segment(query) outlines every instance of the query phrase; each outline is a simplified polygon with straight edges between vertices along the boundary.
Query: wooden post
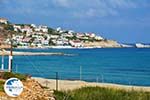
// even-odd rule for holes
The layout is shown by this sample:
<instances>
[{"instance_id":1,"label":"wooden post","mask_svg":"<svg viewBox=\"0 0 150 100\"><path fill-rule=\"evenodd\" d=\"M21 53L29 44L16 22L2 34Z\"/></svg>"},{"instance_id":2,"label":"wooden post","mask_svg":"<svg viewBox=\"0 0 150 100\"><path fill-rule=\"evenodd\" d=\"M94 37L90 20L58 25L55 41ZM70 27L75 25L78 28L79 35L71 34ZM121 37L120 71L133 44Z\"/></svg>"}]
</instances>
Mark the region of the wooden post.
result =
<instances>
[{"instance_id":1,"label":"wooden post","mask_svg":"<svg viewBox=\"0 0 150 100\"><path fill-rule=\"evenodd\" d=\"M56 72L56 91L58 91L58 72Z\"/></svg>"}]
</instances>

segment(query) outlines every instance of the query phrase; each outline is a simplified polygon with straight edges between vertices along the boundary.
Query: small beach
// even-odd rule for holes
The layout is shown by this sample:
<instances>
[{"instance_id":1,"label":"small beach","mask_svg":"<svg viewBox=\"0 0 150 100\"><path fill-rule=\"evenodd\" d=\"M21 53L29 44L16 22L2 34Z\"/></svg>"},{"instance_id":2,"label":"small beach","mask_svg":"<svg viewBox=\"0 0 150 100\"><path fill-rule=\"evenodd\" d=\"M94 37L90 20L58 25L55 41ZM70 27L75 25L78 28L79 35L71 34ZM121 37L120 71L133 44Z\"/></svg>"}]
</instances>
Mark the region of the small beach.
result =
<instances>
[{"instance_id":1,"label":"small beach","mask_svg":"<svg viewBox=\"0 0 150 100\"><path fill-rule=\"evenodd\" d=\"M58 80L58 90L60 90L64 91L77 89L82 87L86 87L90 86L95 87L95 86L108 88L119 89L129 91L133 91L131 90L137 91L150 92L150 87L139 86L121 85L118 84L104 83L88 82L76 80L72 81L68 80ZM52 79L49 79L37 77L33 77L31 78L39 82L42 86L47 87L53 90L57 89L56 88L56 80Z\"/></svg>"}]
</instances>

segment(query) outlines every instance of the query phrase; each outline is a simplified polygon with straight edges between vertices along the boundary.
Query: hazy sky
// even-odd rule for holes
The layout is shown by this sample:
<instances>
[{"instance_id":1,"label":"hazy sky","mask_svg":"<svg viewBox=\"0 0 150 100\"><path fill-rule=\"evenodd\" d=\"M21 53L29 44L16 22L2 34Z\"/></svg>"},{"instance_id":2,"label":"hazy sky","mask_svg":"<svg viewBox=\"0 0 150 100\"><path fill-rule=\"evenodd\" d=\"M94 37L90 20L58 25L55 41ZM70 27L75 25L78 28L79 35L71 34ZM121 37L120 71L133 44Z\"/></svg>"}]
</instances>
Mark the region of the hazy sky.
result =
<instances>
[{"instance_id":1,"label":"hazy sky","mask_svg":"<svg viewBox=\"0 0 150 100\"><path fill-rule=\"evenodd\" d=\"M0 17L4 17L8 19L13 23L31 23L47 25L54 28L59 27L59 26L65 29L69 29L74 30L78 32L94 32L103 36L103 37L119 41L119 42L128 43L142 42L143 43L150 43L150 0L0 0Z\"/></svg>"}]
</instances>

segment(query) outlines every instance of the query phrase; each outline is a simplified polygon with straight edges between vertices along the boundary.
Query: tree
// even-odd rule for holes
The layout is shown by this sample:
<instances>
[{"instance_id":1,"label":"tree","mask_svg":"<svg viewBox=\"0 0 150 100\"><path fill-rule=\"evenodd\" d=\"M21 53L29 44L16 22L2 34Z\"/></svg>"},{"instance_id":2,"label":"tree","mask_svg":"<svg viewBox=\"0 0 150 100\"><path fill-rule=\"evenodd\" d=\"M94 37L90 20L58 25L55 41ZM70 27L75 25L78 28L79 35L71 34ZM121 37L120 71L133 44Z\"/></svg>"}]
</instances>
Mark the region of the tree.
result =
<instances>
[{"instance_id":1,"label":"tree","mask_svg":"<svg viewBox=\"0 0 150 100\"><path fill-rule=\"evenodd\" d=\"M49 45L55 45L55 42L54 44L51 38L49 41Z\"/></svg>"},{"instance_id":2,"label":"tree","mask_svg":"<svg viewBox=\"0 0 150 100\"><path fill-rule=\"evenodd\" d=\"M4 29L10 31L14 31L14 29L12 25L8 24L4 24Z\"/></svg>"},{"instance_id":3,"label":"tree","mask_svg":"<svg viewBox=\"0 0 150 100\"><path fill-rule=\"evenodd\" d=\"M54 29L50 28L48 28L48 34L52 34L54 31Z\"/></svg>"}]
</instances>

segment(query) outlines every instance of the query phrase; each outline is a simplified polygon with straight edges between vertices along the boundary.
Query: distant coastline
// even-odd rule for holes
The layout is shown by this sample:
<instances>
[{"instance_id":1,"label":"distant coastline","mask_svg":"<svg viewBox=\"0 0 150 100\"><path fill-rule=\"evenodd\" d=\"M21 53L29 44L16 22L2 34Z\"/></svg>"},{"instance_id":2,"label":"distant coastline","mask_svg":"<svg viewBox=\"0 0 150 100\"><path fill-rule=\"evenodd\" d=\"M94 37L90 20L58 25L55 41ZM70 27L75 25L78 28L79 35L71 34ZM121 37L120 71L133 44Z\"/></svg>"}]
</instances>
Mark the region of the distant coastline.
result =
<instances>
[{"instance_id":1,"label":"distant coastline","mask_svg":"<svg viewBox=\"0 0 150 100\"><path fill-rule=\"evenodd\" d=\"M103 37L99 34L91 32L76 32L73 30L69 30L63 29L60 27L59 27L55 29L52 28L44 25L26 24L17 24L11 23L5 18L4 17L0 23L1 42L0 45L4 44L8 45L12 45L13 47L20 48L20 47L27 48L33 47L34 48L41 48L46 47L51 48L116 48L123 47L116 41L111 39L107 39ZM11 39L10 37L11 35Z\"/></svg>"},{"instance_id":2,"label":"distant coastline","mask_svg":"<svg viewBox=\"0 0 150 100\"><path fill-rule=\"evenodd\" d=\"M0 27L0 48L9 48L11 44L15 48L48 48L63 49L67 49L72 48L70 49L78 48L76 49L87 48L125 48L134 47L134 46L138 48L150 48L150 45L145 45L140 43L136 43L133 47L133 45L119 43L118 41L110 39L108 39L100 35L100 32L99 34L91 32L76 32L73 30L69 30L63 29L60 27L59 27L55 29L44 25L26 24L19 24L11 23L5 18L1 18ZM10 42L13 41L12 43ZM11 35L11 39L10 37Z\"/></svg>"},{"instance_id":3,"label":"distant coastline","mask_svg":"<svg viewBox=\"0 0 150 100\"><path fill-rule=\"evenodd\" d=\"M150 47L135 47L137 46L133 44L131 45L130 45L126 44L128 45L124 44L120 44L120 46L116 47L110 46L112 47L108 47L94 46L80 47L63 46L55 46L41 47L23 47L25 46L19 47L15 47L12 49L95 49L108 48L117 48L115 49L120 48L137 48L141 49L144 48L148 48L146 49L150 48ZM2 48L8 50L9 50L10 46L6 45L8 46L0 46L0 48ZM48 55L53 55L51 54L46 54ZM16 54L19 55L21 54ZM41 54L44 55L45 55L45 54Z\"/></svg>"}]
</instances>

